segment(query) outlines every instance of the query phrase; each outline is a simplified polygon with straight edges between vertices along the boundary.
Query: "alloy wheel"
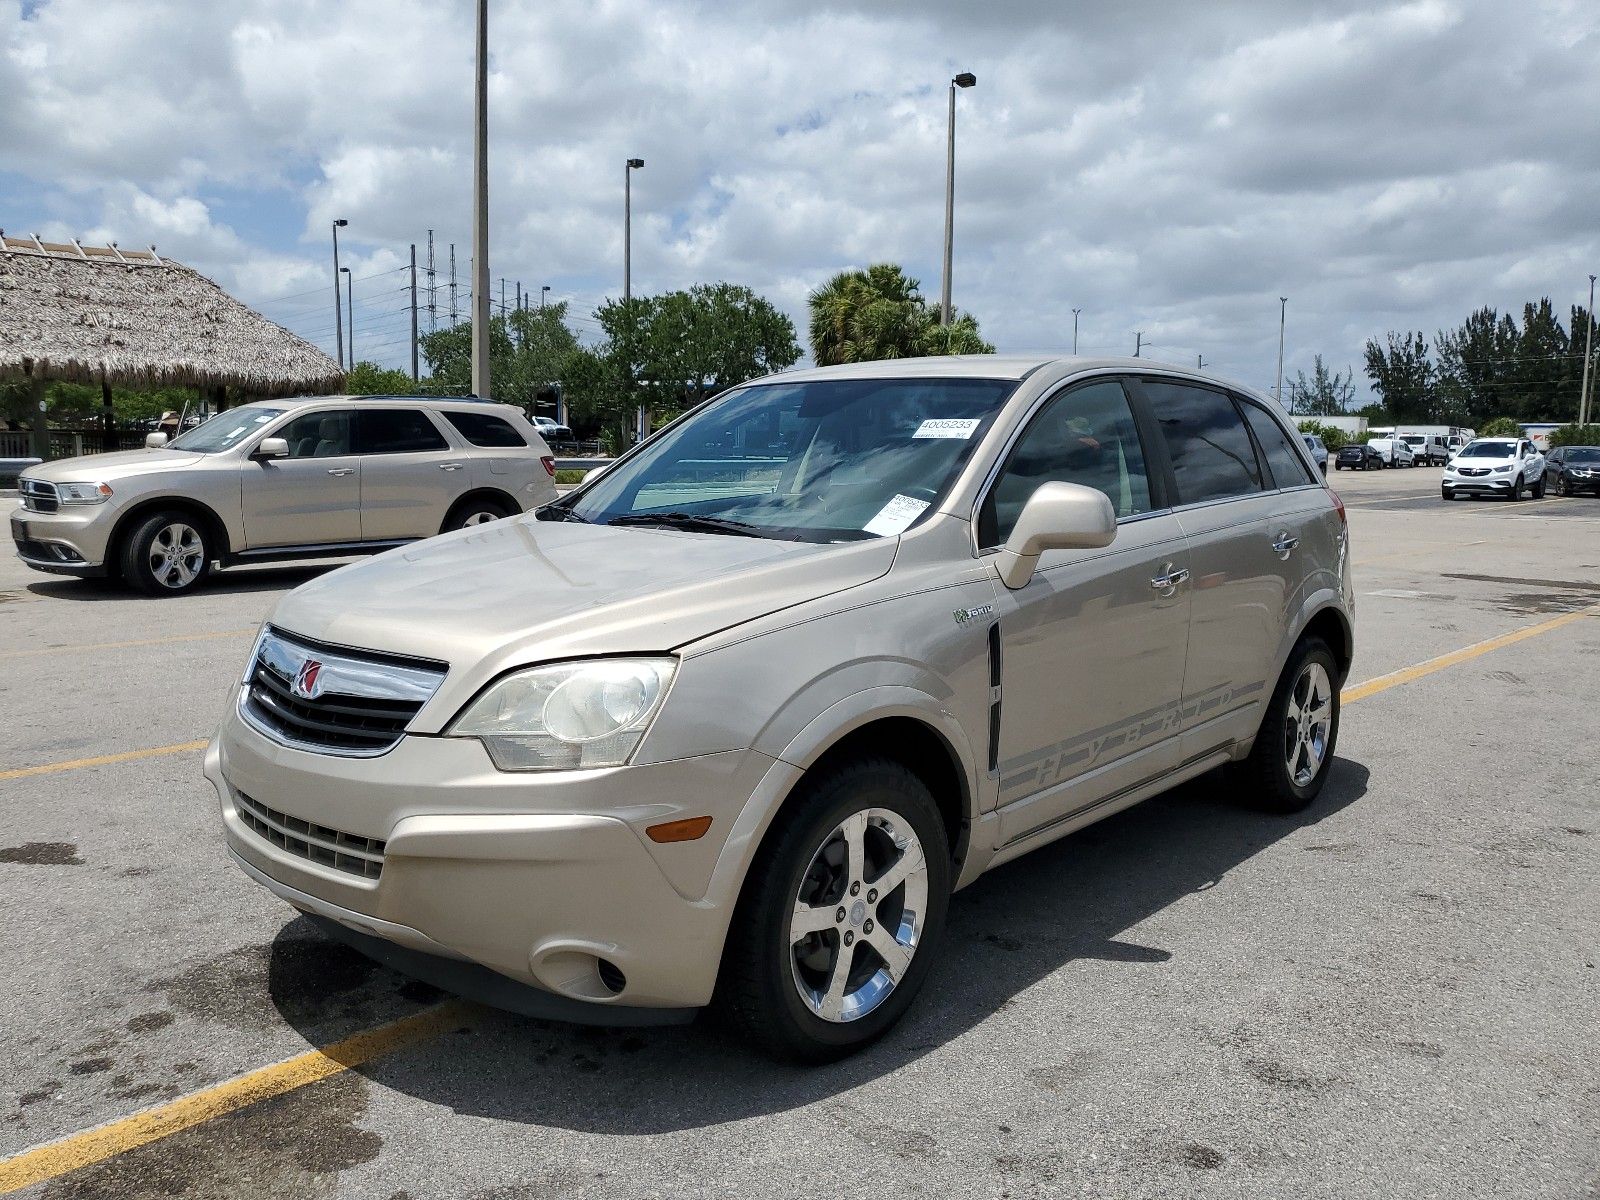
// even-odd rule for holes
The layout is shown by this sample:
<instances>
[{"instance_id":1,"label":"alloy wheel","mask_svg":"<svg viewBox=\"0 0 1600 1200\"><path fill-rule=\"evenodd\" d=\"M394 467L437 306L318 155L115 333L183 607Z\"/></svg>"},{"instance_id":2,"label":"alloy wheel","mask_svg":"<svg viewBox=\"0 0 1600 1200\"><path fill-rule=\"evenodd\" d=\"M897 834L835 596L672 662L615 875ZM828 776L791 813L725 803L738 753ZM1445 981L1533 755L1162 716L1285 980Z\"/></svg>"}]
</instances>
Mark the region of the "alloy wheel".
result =
<instances>
[{"instance_id":1,"label":"alloy wheel","mask_svg":"<svg viewBox=\"0 0 1600 1200\"><path fill-rule=\"evenodd\" d=\"M1297 787L1306 787L1315 779L1326 757L1332 721L1333 690L1329 674L1320 662L1310 662L1305 665L1290 691L1285 717L1284 744L1285 763L1290 778Z\"/></svg>"},{"instance_id":2,"label":"alloy wheel","mask_svg":"<svg viewBox=\"0 0 1600 1200\"><path fill-rule=\"evenodd\" d=\"M205 560L204 543L197 530L183 522L175 522L162 527L151 540L147 553L147 561L152 575L163 588L179 590L193 583L202 570Z\"/></svg>"},{"instance_id":3,"label":"alloy wheel","mask_svg":"<svg viewBox=\"0 0 1600 1200\"><path fill-rule=\"evenodd\" d=\"M502 514L498 512L484 509L469 513L462 522L462 528L469 527L490 523L501 518Z\"/></svg>"},{"instance_id":4,"label":"alloy wheel","mask_svg":"<svg viewBox=\"0 0 1600 1200\"><path fill-rule=\"evenodd\" d=\"M869 808L845 817L823 840L802 876L789 925L788 946L793 984L808 1010L827 1022L845 1023L861 1019L884 1002L908 972L924 929L928 903L928 868L922 843L909 821L887 808Z\"/></svg>"}]
</instances>

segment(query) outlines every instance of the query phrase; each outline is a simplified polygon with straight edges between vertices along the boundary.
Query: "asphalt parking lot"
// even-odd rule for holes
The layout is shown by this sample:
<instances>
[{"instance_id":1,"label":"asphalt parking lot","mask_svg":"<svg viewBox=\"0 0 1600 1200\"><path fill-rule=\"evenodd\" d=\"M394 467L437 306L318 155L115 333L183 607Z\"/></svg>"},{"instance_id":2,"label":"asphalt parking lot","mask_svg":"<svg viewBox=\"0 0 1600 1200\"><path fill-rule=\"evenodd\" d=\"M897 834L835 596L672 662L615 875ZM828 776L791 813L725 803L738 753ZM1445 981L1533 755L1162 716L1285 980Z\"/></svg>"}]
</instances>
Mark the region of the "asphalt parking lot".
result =
<instances>
[{"instance_id":1,"label":"asphalt parking lot","mask_svg":"<svg viewBox=\"0 0 1600 1200\"><path fill-rule=\"evenodd\" d=\"M1320 802L1295 818L1266 817L1236 805L1215 777L1150 802L994 872L954 899L942 962L907 1021L867 1054L817 1071L773 1066L704 1022L668 1030L587 1030L542 1023L450 1002L325 940L228 862L200 758L260 620L278 595L326 567L232 573L196 596L166 602L30 572L8 554L0 563L0 1047L0 1188L51 1198L244 1197L515 1198L553 1196L1598 1196L1600 1185L1600 499L1443 503L1430 468L1333 476L1350 509L1359 641L1333 777Z\"/></svg>"}]
</instances>

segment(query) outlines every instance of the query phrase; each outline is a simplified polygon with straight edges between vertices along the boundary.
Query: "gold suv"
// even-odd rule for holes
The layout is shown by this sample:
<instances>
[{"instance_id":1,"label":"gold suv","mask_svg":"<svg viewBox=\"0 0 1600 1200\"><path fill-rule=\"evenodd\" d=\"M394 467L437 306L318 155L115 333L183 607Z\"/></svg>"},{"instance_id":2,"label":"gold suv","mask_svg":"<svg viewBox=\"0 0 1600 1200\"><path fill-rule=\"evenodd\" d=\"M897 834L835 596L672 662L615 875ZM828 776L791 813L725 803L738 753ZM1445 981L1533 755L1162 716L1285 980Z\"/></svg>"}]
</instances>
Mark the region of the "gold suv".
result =
<instances>
[{"instance_id":1,"label":"gold suv","mask_svg":"<svg viewBox=\"0 0 1600 1200\"><path fill-rule=\"evenodd\" d=\"M545 442L520 411L510 405L417 398L314 397L257 403L226 411L172 441L153 433L143 450L80 457L31 468L18 479L23 508L11 516L11 534L22 562L42 572L79 576L116 576L150 595L177 595L199 586L212 566L371 553L429 536L521 513L554 499L554 460Z\"/></svg>"}]
</instances>

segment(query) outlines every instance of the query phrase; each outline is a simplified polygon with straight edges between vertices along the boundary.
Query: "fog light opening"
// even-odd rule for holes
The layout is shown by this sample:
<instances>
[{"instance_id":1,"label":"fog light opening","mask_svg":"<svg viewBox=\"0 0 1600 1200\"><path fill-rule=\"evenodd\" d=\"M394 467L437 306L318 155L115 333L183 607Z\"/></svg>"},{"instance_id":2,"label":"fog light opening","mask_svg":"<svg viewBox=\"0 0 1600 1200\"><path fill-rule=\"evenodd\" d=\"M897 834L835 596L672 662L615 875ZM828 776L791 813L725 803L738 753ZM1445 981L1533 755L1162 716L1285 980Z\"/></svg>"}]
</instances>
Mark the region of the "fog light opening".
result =
<instances>
[{"instance_id":1,"label":"fog light opening","mask_svg":"<svg viewBox=\"0 0 1600 1200\"><path fill-rule=\"evenodd\" d=\"M620 994L626 987L627 983L626 977L620 968L610 961L599 957L596 962L597 971L602 984L614 995Z\"/></svg>"}]
</instances>

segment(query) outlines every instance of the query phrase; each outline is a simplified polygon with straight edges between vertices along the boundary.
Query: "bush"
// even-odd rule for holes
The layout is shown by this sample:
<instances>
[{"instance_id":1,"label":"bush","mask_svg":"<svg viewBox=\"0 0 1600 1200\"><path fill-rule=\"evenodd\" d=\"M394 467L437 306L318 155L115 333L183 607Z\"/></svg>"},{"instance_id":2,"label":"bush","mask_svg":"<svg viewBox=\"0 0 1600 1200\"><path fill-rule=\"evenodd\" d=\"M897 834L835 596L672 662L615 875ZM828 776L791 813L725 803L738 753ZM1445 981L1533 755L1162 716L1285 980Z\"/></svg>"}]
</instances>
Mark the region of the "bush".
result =
<instances>
[{"instance_id":1,"label":"bush","mask_svg":"<svg viewBox=\"0 0 1600 1200\"><path fill-rule=\"evenodd\" d=\"M1600 446L1600 425L1591 424L1587 425L1568 424L1560 427L1550 433L1549 443L1552 447L1573 445Z\"/></svg>"},{"instance_id":2,"label":"bush","mask_svg":"<svg viewBox=\"0 0 1600 1200\"><path fill-rule=\"evenodd\" d=\"M1297 423L1301 432L1318 436L1330 453L1335 453L1343 446L1350 442L1350 436L1341 428L1324 424L1315 420L1301 420Z\"/></svg>"},{"instance_id":3,"label":"bush","mask_svg":"<svg viewBox=\"0 0 1600 1200\"><path fill-rule=\"evenodd\" d=\"M1515 419L1503 416L1490 419L1477 433L1478 438L1516 438L1521 436L1521 428Z\"/></svg>"}]
</instances>

